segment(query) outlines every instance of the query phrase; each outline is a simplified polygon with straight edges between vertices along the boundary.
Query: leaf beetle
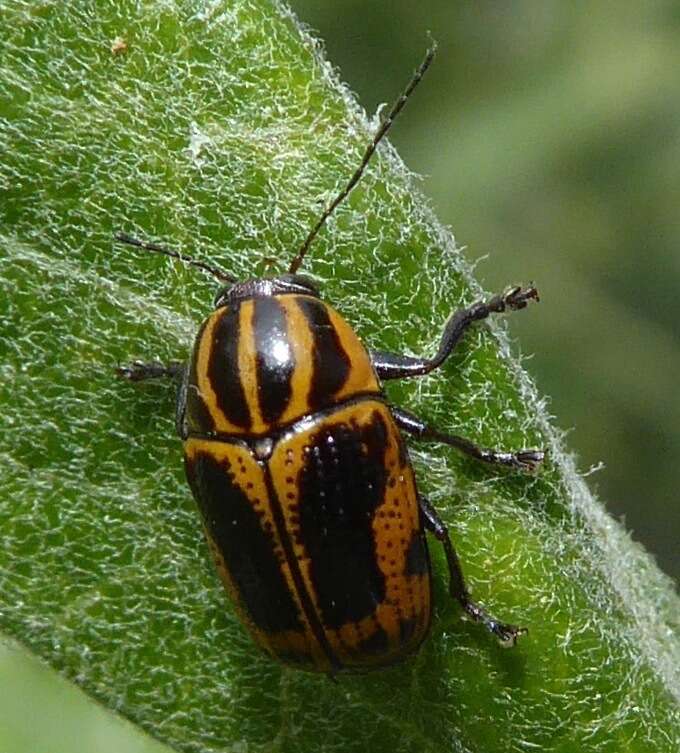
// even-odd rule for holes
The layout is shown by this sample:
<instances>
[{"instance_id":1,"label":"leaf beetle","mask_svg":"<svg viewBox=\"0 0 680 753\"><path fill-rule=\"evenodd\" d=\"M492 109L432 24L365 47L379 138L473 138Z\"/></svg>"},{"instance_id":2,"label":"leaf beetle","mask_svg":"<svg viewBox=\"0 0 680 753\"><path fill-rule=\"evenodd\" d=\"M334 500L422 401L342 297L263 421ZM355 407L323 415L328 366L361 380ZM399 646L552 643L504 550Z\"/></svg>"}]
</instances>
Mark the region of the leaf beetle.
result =
<instances>
[{"instance_id":1,"label":"leaf beetle","mask_svg":"<svg viewBox=\"0 0 680 753\"><path fill-rule=\"evenodd\" d=\"M402 433L449 445L482 461L521 470L534 470L544 458L538 449L504 452L480 448L469 440L437 430L410 413L387 403L381 382L427 374L442 365L470 325L495 313L521 309L538 297L535 287L516 288L453 314L445 326L437 353L430 359L367 350L346 320L321 298L315 282L297 273L311 244L328 217L358 183L376 149L434 58L432 48L370 142L354 175L318 219L285 275L239 281L217 268L167 248L118 232L117 240L146 250L166 254L209 272L225 284L215 297L214 309L200 327L188 365L134 362L118 369L118 375L131 381L168 376L179 380L176 425L183 443L186 476L202 516L206 537L220 577L257 645L286 665L333 675L341 671L360 672L393 664L417 650L429 631L432 609L430 560L425 535L429 530L444 546L450 579L450 592L468 616L484 625L504 645L513 645L525 629L498 621L470 599L457 556L444 521L418 489Z\"/></svg>"}]
</instances>

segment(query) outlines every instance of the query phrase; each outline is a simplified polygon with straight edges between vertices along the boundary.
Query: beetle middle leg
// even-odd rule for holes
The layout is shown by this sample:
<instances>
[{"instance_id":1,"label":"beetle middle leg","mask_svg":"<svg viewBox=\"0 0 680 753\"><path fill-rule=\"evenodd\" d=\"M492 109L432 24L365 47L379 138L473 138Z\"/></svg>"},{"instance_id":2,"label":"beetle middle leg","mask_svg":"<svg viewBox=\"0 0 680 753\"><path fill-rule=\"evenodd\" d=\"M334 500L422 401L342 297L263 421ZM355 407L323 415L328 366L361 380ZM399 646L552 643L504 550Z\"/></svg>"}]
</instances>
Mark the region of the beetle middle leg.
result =
<instances>
[{"instance_id":1,"label":"beetle middle leg","mask_svg":"<svg viewBox=\"0 0 680 753\"><path fill-rule=\"evenodd\" d=\"M447 527L435 509L425 497L419 495L419 505L425 526L442 544L444 548L450 577L450 594L458 601L465 612L473 621L482 623L487 629L496 636L501 645L505 647L513 647L520 636L527 633L527 629L501 622L486 612L484 608L472 601L465 583L459 559L451 541Z\"/></svg>"},{"instance_id":2,"label":"beetle middle leg","mask_svg":"<svg viewBox=\"0 0 680 753\"><path fill-rule=\"evenodd\" d=\"M440 442L454 447L468 455L486 463L508 467L518 470L530 472L535 470L544 459L545 451L537 449L523 449L516 452L510 452L480 447L466 438L443 432L428 425L416 416L400 408L391 407L391 412L399 428L419 439Z\"/></svg>"},{"instance_id":3,"label":"beetle middle leg","mask_svg":"<svg viewBox=\"0 0 680 753\"><path fill-rule=\"evenodd\" d=\"M485 302L478 302L466 309L462 309L454 313L447 322L437 352L433 358L418 358L379 351L371 351L371 360L378 375L382 380L413 377L427 374L439 367L451 353L467 329L475 322L485 319L493 313L500 313L510 310L518 310L526 307L531 300L539 301L538 291L532 286L524 288L518 286L509 289Z\"/></svg>"}]
</instances>

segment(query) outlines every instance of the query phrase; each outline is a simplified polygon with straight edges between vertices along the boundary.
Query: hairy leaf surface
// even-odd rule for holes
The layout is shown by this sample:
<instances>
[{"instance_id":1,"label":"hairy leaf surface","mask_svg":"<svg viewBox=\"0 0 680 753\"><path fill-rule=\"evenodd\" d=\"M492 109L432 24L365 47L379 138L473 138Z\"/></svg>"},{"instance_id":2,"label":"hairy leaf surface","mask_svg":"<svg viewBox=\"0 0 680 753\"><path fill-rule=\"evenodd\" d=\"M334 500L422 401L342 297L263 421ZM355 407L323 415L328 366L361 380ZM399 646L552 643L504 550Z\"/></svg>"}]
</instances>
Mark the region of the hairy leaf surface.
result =
<instances>
[{"instance_id":1,"label":"hairy leaf surface","mask_svg":"<svg viewBox=\"0 0 680 753\"><path fill-rule=\"evenodd\" d=\"M417 657L400 666L367 676L341 677L337 683L282 668L258 654L224 596L214 573L181 467L181 449L173 429L174 387L160 382L133 386L114 379L115 366L133 359L184 360L215 291L214 281L174 262L112 243L118 229L166 243L244 277L284 270L320 210L353 171L373 127L314 43L283 6L263 0L32 3L11 0L0 9L0 248L1 449L0 501L0 626L104 703L180 751L471 751L676 751L680 743L678 601L667 580L591 497L548 419L545 406L510 351L502 323L479 327L436 376L388 388L390 398L437 424L491 446L547 446L550 459L537 477L523 477L482 468L444 448L413 445L419 482L450 525L475 596L501 617L530 627L530 634L514 651L503 650L479 627L466 623L447 593L442 552L433 541L437 607L432 635ZM437 223L412 176L387 144L359 187L324 228L305 266L371 347L432 354L448 313L482 295L450 234ZM512 316L541 317L540 306ZM417 61L404 62L404 80Z\"/></svg>"}]
</instances>

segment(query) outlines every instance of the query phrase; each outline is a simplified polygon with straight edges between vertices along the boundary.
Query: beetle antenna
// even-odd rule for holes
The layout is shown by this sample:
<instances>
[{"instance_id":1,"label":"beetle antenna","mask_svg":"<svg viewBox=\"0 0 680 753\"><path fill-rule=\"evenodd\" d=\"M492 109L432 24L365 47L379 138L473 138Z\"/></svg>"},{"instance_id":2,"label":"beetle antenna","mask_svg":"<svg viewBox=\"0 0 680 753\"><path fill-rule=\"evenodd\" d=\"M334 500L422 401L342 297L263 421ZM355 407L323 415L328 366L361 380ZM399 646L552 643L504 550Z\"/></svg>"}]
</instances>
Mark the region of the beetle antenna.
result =
<instances>
[{"instance_id":1,"label":"beetle antenna","mask_svg":"<svg viewBox=\"0 0 680 753\"><path fill-rule=\"evenodd\" d=\"M236 282L236 278L204 262L197 260L173 250L154 243L141 240L122 232L115 233L116 240L129 245L166 255L179 260L187 264L201 269L208 272L221 281L226 282Z\"/></svg>"},{"instance_id":2,"label":"beetle antenna","mask_svg":"<svg viewBox=\"0 0 680 753\"><path fill-rule=\"evenodd\" d=\"M410 82L402 94L393 105L387 116L382 122L365 151L359 166L346 185L324 211L300 248L290 266L289 273L294 274L298 271L309 248L314 239L328 218L342 201L347 197L362 177L368 164L378 145L387 133L410 96L423 77L433 60L436 50L436 44L432 44L423 61L414 74Z\"/></svg>"}]
</instances>

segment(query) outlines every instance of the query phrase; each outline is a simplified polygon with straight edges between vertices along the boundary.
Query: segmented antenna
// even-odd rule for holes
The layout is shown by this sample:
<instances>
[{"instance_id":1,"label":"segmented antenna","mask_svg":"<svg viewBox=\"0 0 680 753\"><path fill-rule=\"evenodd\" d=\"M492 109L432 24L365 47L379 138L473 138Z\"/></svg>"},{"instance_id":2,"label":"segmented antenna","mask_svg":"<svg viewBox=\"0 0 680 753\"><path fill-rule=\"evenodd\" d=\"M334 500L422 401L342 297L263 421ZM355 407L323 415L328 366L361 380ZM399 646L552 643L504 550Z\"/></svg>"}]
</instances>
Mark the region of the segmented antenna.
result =
<instances>
[{"instance_id":1,"label":"segmented antenna","mask_svg":"<svg viewBox=\"0 0 680 753\"><path fill-rule=\"evenodd\" d=\"M289 273L293 274L298 271L312 242L328 218L342 201L347 197L362 177L368 164L378 145L390 128L394 121L405 105L408 99L425 74L433 59L436 51L436 44L433 44L405 90L392 107L387 116L382 122L376 133L365 151L359 166L345 187L328 206L324 211L300 248L290 266Z\"/></svg>"},{"instance_id":2,"label":"segmented antenna","mask_svg":"<svg viewBox=\"0 0 680 753\"><path fill-rule=\"evenodd\" d=\"M115 233L116 240L136 247L166 255L179 260L187 264L201 269L208 272L218 279L224 282L237 282L236 278L204 262L197 260L173 250L164 247L154 243L143 241L127 234L122 232Z\"/></svg>"}]
</instances>

